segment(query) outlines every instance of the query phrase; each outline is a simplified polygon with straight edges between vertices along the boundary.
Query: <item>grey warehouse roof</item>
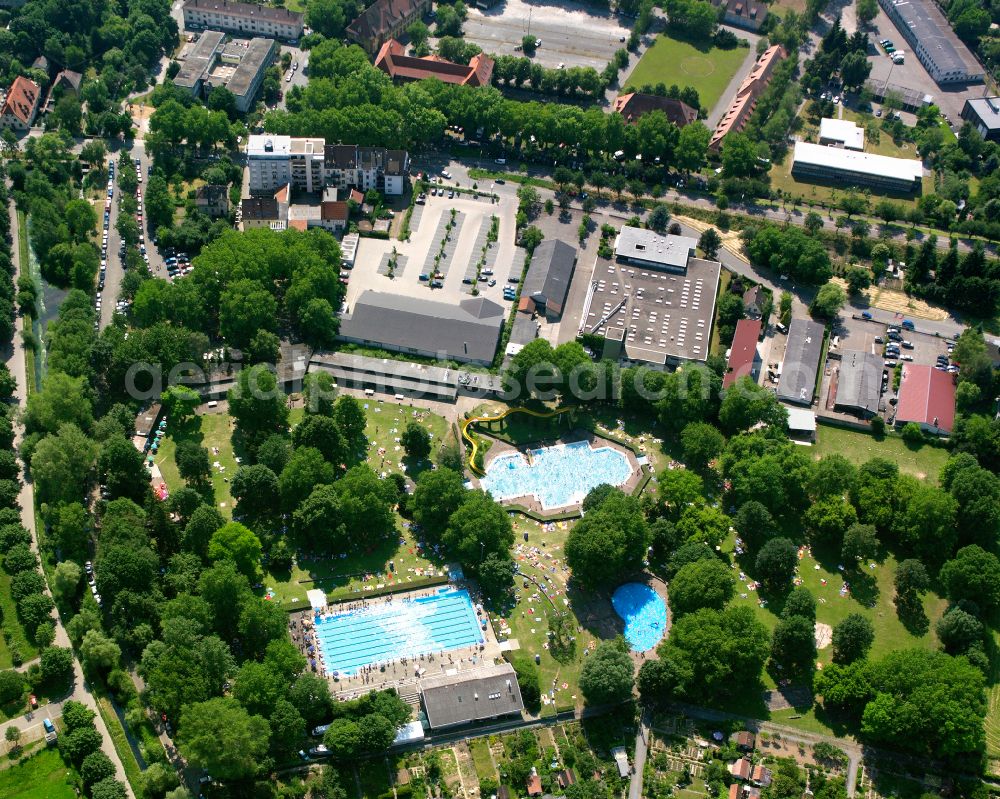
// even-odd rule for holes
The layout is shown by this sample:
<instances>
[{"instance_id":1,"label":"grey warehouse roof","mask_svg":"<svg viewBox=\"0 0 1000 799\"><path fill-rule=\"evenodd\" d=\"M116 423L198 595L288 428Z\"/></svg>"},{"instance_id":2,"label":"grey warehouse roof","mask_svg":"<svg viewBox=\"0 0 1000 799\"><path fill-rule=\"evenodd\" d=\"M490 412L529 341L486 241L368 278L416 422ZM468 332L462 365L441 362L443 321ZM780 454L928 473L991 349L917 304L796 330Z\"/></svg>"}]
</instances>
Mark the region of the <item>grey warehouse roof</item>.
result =
<instances>
[{"instance_id":1,"label":"grey warehouse roof","mask_svg":"<svg viewBox=\"0 0 1000 799\"><path fill-rule=\"evenodd\" d=\"M972 108L985 128L989 130L993 130L1000 129L1000 97L985 97L966 100L966 104Z\"/></svg>"},{"instance_id":2,"label":"grey warehouse roof","mask_svg":"<svg viewBox=\"0 0 1000 799\"><path fill-rule=\"evenodd\" d=\"M338 384L348 385L353 384L392 392L405 391L419 395L432 395L454 401L458 391L458 374L456 370L384 358L376 358L341 352L330 353L315 352L309 364L331 373Z\"/></svg>"},{"instance_id":3,"label":"grey warehouse roof","mask_svg":"<svg viewBox=\"0 0 1000 799\"><path fill-rule=\"evenodd\" d=\"M957 72L966 71L971 74L982 73L982 68L967 47L960 41L943 15L932 0L892 0L891 4L913 36L931 56L934 63L941 72Z\"/></svg>"},{"instance_id":4,"label":"grey warehouse roof","mask_svg":"<svg viewBox=\"0 0 1000 799\"><path fill-rule=\"evenodd\" d=\"M467 298L456 305L452 304L367 290L362 293L355 302L350 314L341 319L340 336L348 340L377 343L404 351L439 354L443 357L487 363L493 359L504 320L504 309L495 302L482 298Z\"/></svg>"},{"instance_id":5,"label":"grey warehouse roof","mask_svg":"<svg viewBox=\"0 0 1000 799\"><path fill-rule=\"evenodd\" d=\"M688 259L697 247L697 240L691 237L670 235L663 236L649 230L628 226L623 226L616 240L615 247L615 257L641 260L671 268L684 269L687 265Z\"/></svg>"},{"instance_id":6,"label":"grey warehouse roof","mask_svg":"<svg viewBox=\"0 0 1000 799\"><path fill-rule=\"evenodd\" d=\"M781 378L777 394L780 400L805 405L811 405L815 387L817 373L824 335L824 327L819 323L803 319L793 319L789 328Z\"/></svg>"},{"instance_id":7,"label":"grey warehouse roof","mask_svg":"<svg viewBox=\"0 0 1000 799\"><path fill-rule=\"evenodd\" d=\"M555 303L560 310L564 307L577 256L575 248L560 240L550 239L544 241L535 248L525 279L522 294L541 301Z\"/></svg>"},{"instance_id":8,"label":"grey warehouse roof","mask_svg":"<svg viewBox=\"0 0 1000 799\"><path fill-rule=\"evenodd\" d=\"M844 350L841 354L841 362L835 403L839 406L854 408L874 414L878 411L883 365L881 357L871 353L854 350Z\"/></svg>"},{"instance_id":9,"label":"grey warehouse roof","mask_svg":"<svg viewBox=\"0 0 1000 799\"><path fill-rule=\"evenodd\" d=\"M424 678L421 684L421 695L431 729L465 724L511 714L519 714L523 709L523 701L514 670L508 663L467 671L461 671L453 675L446 675Z\"/></svg>"}]
</instances>

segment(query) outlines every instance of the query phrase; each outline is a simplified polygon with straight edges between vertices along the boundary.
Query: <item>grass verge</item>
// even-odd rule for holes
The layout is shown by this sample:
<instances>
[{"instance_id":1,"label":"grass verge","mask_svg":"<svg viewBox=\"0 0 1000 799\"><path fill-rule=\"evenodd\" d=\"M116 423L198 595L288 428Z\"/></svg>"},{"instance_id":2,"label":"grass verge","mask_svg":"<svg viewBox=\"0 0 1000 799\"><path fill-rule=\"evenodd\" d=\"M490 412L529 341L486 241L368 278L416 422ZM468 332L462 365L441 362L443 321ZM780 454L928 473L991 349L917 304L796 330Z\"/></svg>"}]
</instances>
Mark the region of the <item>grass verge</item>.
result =
<instances>
[{"instance_id":1,"label":"grass verge","mask_svg":"<svg viewBox=\"0 0 1000 799\"><path fill-rule=\"evenodd\" d=\"M124 729L108 698L95 694L99 711L109 732L112 742L125 771L125 775L137 799L144 799L145 795L141 789L142 783L141 770L129 743Z\"/></svg>"}]
</instances>

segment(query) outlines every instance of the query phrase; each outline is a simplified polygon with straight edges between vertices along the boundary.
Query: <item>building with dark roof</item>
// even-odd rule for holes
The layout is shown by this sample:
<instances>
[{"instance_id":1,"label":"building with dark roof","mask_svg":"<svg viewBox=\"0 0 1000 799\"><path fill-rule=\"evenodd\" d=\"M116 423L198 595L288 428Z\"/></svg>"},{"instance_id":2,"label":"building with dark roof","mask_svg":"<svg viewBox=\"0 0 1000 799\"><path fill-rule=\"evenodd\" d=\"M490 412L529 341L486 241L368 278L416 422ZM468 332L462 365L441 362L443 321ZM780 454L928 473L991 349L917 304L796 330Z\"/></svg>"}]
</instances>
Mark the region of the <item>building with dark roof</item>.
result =
<instances>
[{"instance_id":1,"label":"building with dark roof","mask_svg":"<svg viewBox=\"0 0 1000 799\"><path fill-rule=\"evenodd\" d=\"M212 218L226 217L229 213L229 191L228 186L221 184L206 184L197 188L195 194L195 207L201 212Z\"/></svg>"},{"instance_id":2,"label":"building with dark roof","mask_svg":"<svg viewBox=\"0 0 1000 799\"><path fill-rule=\"evenodd\" d=\"M303 29L303 15L280 7L222 0L186 0L183 6L184 27L191 29L208 28L292 41L301 37Z\"/></svg>"},{"instance_id":3,"label":"building with dark roof","mask_svg":"<svg viewBox=\"0 0 1000 799\"><path fill-rule=\"evenodd\" d=\"M777 393L778 398L785 402L807 406L812 405L825 331L822 325L814 321L803 319L793 319L789 327L781 377Z\"/></svg>"},{"instance_id":4,"label":"building with dark roof","mask_svg":"<svg viewBox=\"0 0 1000 799\"><path fill-rule=\"evenodd\" d=\"M762 327L760 320L740 319L737 324L727 363L727 371L723 380L723 388L727 388L735 383L742 377L749 377L756 383L760 372L761 360L757 347Z\"/></svg>"},{"instance_id":5,"label":"building with dark roof","mask_svg":"<svg viewBox=\"0 0 1000 799\"><path fill-rule=\"evenodd\" d=\"M449 61L435 55L420 57L406 55L404 46L394 39L390 39L382 45L375 59L374 65L385 72L396 81L405 82L421 80L427 78L435 78L449 84L476 86L490 86L494 63L493 59L484 53L479 53L472 58L467 66Z\"/></svg>"},{"instance_id":6,"label":"building with dark roof","mask_svg":"<svg viewBox=\"0 0 1000 799\"><path fill-rule=\"evenodd\" d=\"M881 384L884 365L881 357L873 353L854 350L844 350L840 352L841 357L837 379L837 384L834 408L857 414L863 418L869 418L878 412L881 393Z\"/></svg>"},{"instance_id":7,"label":"building with dark roof","mask_svg":"<svg viewBox=\"0 0 1000 799\"><path fill-rule=\"evenodd\" d=\"M0 109L0 128L8 128L19 131L28 131L33 123L41 101L41 90L38 84L23 76L18 76L12 84Z\"/></svg>"},{"instance_id":8,"label":"building with dark roof","mask_svg":"<svg viewBox=\"0 0 1000 799\"><path fill-rule=\"evenodd\" d=\"M340 338L353 343L434 358L488 364L493 361L504 320L504 309L498 304L482 297L468 297L457 304L365 290L341 319Z\"/></svg>"},{"instance_id":9,"label":"building with dark roof","mask_svg":"<svg viewBox=\"0 0 1000 799\"><path fill-rule=\"evenodd\" d=\"M519 310L531 313L537 311L551 320L557 320L562 316L574 271L578 253L575 248L561 240L549 239L539 244L533 252L521 292Z\"/></svg>"},{"instance_id":10,"label":"building with dark roof","mask_svg":"<svg viewBox=\"0 0 1000 799\"><path fill-rule=\"evenodd\" d=\"M879 0L879 4L909 44L934 81L940 85L983 82L984 69L969 49L958 37L934 0Z\"/></svg>"},{"instance_id":11,"label":"building with dark roof","mask_svg":"<svg viewBox=\"0 0 1000 799\"><path fill-rule=\"evenodd\" d=\"M524 707L520 690L513 667L507 663L468 670L463 670L451 675L445 674L423 678L420 685L422 703L430 728L436 730L514 715L520 715Z\"/></svg>"},{"instance_id":12,"label":"building with dark roof","mask_svg":"<svg viewBox=\"0 0 1000 799\"><path fill-rule=\"evenodd\" d=\"M962 119L968 121L987 141L1000 141L1000 97L992 96L980 98L967 99L961 113Z\"/></svg>"},{"instance_id":13,"label":"building with dark roof","mask_svg":"<svg viewBox=\"0 0 1000 799\"><path fill-rule=\"evenodd\" d=\"M954 427L956 384L955 375L944 370L929 366L904 362L899 390L899 399L896 409L895 425L902 426L910 422L918 424L925 432L941 435L950 434Z\"/></svg>"},{"instance_id":14,"label":"building with dark roof","mask_svg":"<svg viewBox=\"0 0 1000 799\"><path fill-rule=\"evenodd\" d=\"M724 7L723 22L734 27L756 32L760 29L767 17L768 13L767 6L757 0L712 0L714 7Z\"/></svg>"},{"instance_id":15,"label":"building with dark roof","mask_svg":"<svg viewBox=\"0 0 1000 799\"><path fill-rule=\"evenodd\" d=\"M314 352L310 361L310 369L329 372L339 386L393 395L397 394L453 402L457 399L459 383L459 372L454 369L431 366L386 358L376 358L341 352Z\"/></svg>"},{"instance_id":16,"label":"building with dark roof","mask_svg":"<svg viewBox=\"0 0 1000 799\"><path fill-rule=\"evenodd\" d=\"M374 55L388 39L399 37L412 22L420 19L431 10L432 0L377 0L349 24L346 30L347 37L360 45L370 53Z\"/></svg>"},{"instance_id":17,"label":"building with dark roof","mask_svg":"<svg viewBox=\"0 0 1000 799\"><path fill-rule=\"evenodd\" d=\"M638 92L631 92L626 94L619 94L614 103L612 110L622 115L627 123L634 124L643 115L656 111L660 111L664 113L669 121L678 127L682 127L697 120L699 113L681 100Z\"/></svg>"},{"instance_id":18,"label":"building with dark roof","mask_svg":"<svg viewBox=\"0 0 1000 799\"><path fill-rule=\"evenodd\" d=\"M265 74L278 50L277 42L271 38L256 37L248 41L236 39L225 43L225 34L219 31L208 30L203 32L192 48L188 50L181 64L181 68L173 80L175 85L190 92L195 97L206 97L212 88L225 87L234 95L238 112L245 113L251 110L262 84Z\"/></svg>"}]
</instances>

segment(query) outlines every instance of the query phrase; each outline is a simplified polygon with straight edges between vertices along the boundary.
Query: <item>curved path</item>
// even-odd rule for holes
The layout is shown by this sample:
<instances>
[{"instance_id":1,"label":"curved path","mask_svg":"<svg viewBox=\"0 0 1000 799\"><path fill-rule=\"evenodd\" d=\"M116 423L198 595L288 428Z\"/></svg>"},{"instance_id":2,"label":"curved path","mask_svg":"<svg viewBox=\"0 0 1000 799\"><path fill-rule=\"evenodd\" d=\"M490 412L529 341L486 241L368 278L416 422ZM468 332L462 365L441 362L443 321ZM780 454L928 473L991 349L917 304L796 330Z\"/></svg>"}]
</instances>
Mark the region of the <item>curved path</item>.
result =
<instances>
[{"instance_id":1,"label":"curved path","mask_svg":"<svg viewBox=\"0 0 1000 799\"><path fill-rule=\"evenodd\" d=\"M468 459L469 469L478 476L485 476L485 471L476 465L475 460L478 450L478 442L469 432L469 427L477 423L499 421L514 413L523 413L540 418L549 418L570 411L572 408L564 408L545 412L519 407L507 409L496 415L478 416L467 419L462 425L462 436L471 446L471 451Z\"/></svg>"}]
</instances>

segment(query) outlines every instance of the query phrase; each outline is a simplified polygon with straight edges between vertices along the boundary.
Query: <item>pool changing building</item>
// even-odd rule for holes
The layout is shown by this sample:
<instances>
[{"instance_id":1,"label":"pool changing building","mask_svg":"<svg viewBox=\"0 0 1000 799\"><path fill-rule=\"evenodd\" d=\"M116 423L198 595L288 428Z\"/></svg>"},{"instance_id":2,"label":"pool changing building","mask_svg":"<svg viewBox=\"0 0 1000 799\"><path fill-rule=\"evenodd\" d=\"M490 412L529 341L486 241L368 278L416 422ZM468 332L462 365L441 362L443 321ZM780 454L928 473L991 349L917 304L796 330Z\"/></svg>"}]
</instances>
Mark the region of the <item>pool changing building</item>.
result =
<instances>
[{"instance_id":1,"label":"pool changing building","mask_svg":"<svg viewBox=\"0 0 1000 799\"><path fill-rule=\"evenodd\" d=\"M825 180L855 186L864 186L907 194L920 190L923 173L922 161L914 159L896 158L800 141L796 141L793 153L792 173L796 178Z\"/></svg>"},{"instance_id":2,"label":"pool changing building","mask_svg":"<svg viewBox=\"0 0 1000 799\"><path fill-rule=\"evenodd\" d=\"M508 662L437 676L423 678L419 684L423 708L430 729L436 730L490 720L512 715L520 715L524 708L522 697L514 669Z\"/></svg>"}]
</instances>

